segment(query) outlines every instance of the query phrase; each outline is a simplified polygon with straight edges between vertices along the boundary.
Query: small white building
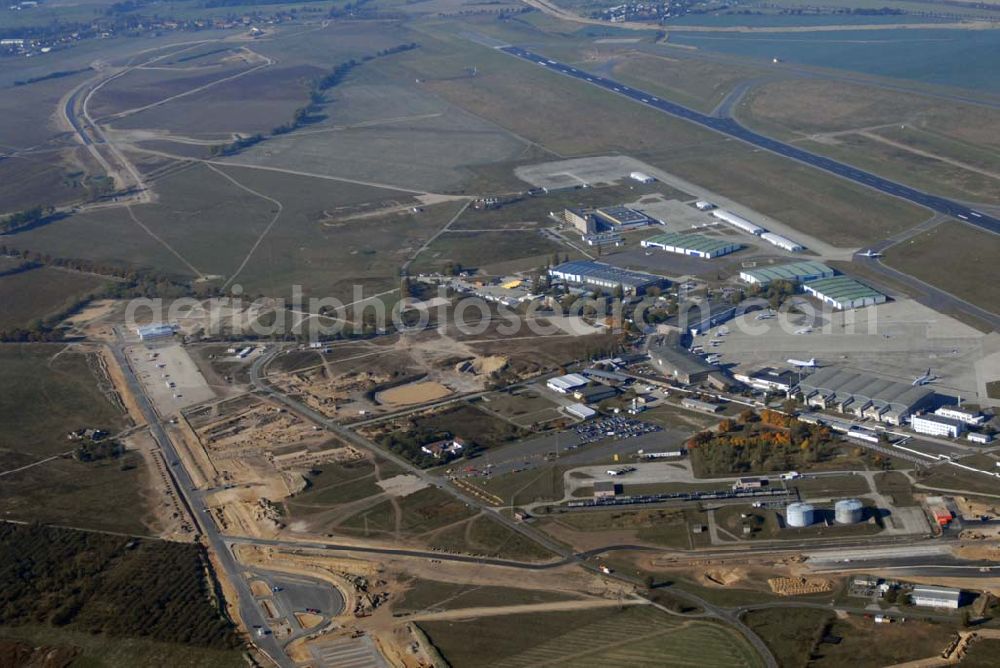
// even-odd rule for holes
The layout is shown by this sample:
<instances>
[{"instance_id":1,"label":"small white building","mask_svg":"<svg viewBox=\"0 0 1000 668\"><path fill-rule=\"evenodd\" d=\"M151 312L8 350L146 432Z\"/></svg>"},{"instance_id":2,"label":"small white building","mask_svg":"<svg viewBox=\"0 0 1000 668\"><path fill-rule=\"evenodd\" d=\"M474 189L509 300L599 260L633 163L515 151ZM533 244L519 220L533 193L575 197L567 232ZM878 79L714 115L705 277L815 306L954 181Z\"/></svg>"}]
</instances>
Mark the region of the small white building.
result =
<instances>
[{"instance_id":1,"label":"small white building","mask_svg":"<svg viewBox=\"0 0 1000 668\"><path fill-rule=\"evenodd\" d=\"M989 444L992 440L992 436L989 434L977 432L968 432L966 436L967 440L974 443L981 444Z\"/></svg>"},{"instance_id":2,"label":"small white building","mask_svg":"<svg viewBox=\"0 0 1000 668\"><path fill-rule=\"evenodd\" d=\"M770 232L763 232L760 236L762 239L784 250L791 252L798 252L806 249L805 247L786 237Z\"/></svg>"},{"instance_id":3,"label":"small white building","mask_svg":"<svg viewBox=\"0 0 1000 668\"><path fill-rule=\"evenodd\" d=\"M952 438L956 438L964 431L965 425L960 421L931 414L915 415L911 418L911 427L917 433L936 436L943 436Z\"/></svg>"},{"instance_id":4,"label":"small white building","mask_svg":"<svg viewBox=\"0 0 1000 668\"><path fill-rule=\"evenodd\" d=\"M148 341L173 336L175 330L173 325L162 323L152 323L152 324L136 327L136 332L140 341Z\"/></svg>"},{"instance_id":5,"label":"small white building","mask_svg":"<svg viewBox=\"0 0 1000 668\"><path fill-rule=\"evenodd\" d=\"M915 587L911 593L911 598L913 605L917 606L926 607L959 609L962 596L962 590L941 587L925 586L921 585Z\"/></svg>"},{"instance_id":6,"label":"small white building","mask_svg":"<svg viewBox=\"0 0 1000 668\"><path fill-rule=\"evenodd\" d=\"M944 406L939 408L935 411L935 415L951 419L958 420L968 425L975 426L983 424L986 420L986 416L979 412L966 409L959 406Z\"/></svg>"},{"instance_id":7,"label":"small white building","mask_svg":"<svg viewBox=\"0 0 1000 668\"><path fill-rule=\"evenodd\" d=\"M758 236L767 231L766 229L761 227L742 217L722 209L715 209L711 211L711 215L747 233Z\"/></svg>"},{"instance_id":8,"label":"small white building","mask_svg":"<svg viewBox=\"0 0 1000 668\"><path fill-rule=\"evenodd\" d=\"M582 375L573 373L553 378L547 381L547 387L552 390L561 394L568 394L576 388L584 386L588 384L589 380Z\"/></svg>"},{"instance_id":9,"label":"small white building","mask_svg":"<svg viewBox=\"0 0 1000 668\"><path fill-rule=\"evenodd\" d=\"M630 178L641 183L647 184L656 182L655 178L643 172L639 171L634 171L630 173Z\"/></svg>"},{"instance_id":10,"label":"small white building","mask_svg":"<svg viewBox=\"0 0 1000 668\"><path fill-rule=\"evenodd\" d=\"M566 412L575 417L585 420L595 416L598 413L594 410L581 403L575 403L566 407Z\"/></svg>"}]
</instances>

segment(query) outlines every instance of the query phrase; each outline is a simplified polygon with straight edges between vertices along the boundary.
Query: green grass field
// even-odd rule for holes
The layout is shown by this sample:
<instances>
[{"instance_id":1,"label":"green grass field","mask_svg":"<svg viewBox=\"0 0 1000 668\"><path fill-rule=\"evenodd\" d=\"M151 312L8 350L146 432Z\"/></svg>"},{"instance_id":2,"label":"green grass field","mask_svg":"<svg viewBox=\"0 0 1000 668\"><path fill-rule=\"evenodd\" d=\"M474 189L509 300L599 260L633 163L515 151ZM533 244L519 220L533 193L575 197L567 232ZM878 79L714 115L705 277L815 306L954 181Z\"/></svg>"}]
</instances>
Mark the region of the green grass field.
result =
<instances>
[{"instance_id":1,"label":"green grass field","mask_svg":"<svg viewBox=\"0 0 1000 668\"><path fill-rule=\"evenodd\" d=\"M97 427L115 432L126 426L122 414L99 390L85 354L64 352L54 357L65 346L50 344L26 345L0 344L0 423L6 426L0 436L0 470L8 471L30 465L74 449L66 437L69 431L85 427ZM145 483L140 455L130 453L119 459L85 463L61 457L4 477L0 490L0 507L6 519L33 520L90 528L140 533L147 533L147 505L140 492Z\"/></svg>"},{"instance_id":2,"label":"green grass field","mask_svg":"<svg viewBox=\"0 0 1000 668\"><path fill-rule=\"evenodd\" d=\"M422 535L471 518L475 514L463 504L444 492L435 488L428 488L398 499L400 510L398 536L404 539L419 540ZM354 514L338 525L339 530L366 537L390 534L397 535L396 526L396 515L391 501L385 501L368 509Z\"/></svg>"},{"instance_id":3,"label":"green grass field","mask_svg":"<svg viewBox=\"0 0 1000 668\"><path fill-rule=\"evenodd\" d=\"M504 503L515 506L542 501L555 501L561 499L564 493L563 474L566 468L553 465L540 467L525 471L484 478L470 478L467 482L503 499Z\"/></svg>"},{"instance_id":4,"label":"green grass field","mask_svg":"<svg viewBox=\"0 0 1000 668\"><path fill-rule=\"evenodd\" d=\"M718 624L678 619L647 607L631 607L623 609L612 608L561 613L542 613L531 615L513 615L460 622L423 622L419 625L453 668L480 666L485 655L491 657L490 665L499 668L514 668L543 662L547 665L566 667L615 666L679 666L732 668L762 665L759 658L738 634Z\"/></svg>"},{"instance_id":5,"label":"green grass field","mask_svg":"<svg viewBox=\"0 0 1000 668\"><path fill-rule=\"evenodd\" d=\"M467 522L435 534L429 540L430 547L447 551L474 554L521 561L542 561L553 558L555 555L533 541L507 527L488 515L481 515Z\"/></svg>"},{"instance_id":6,"label":"green grass field","mask_svg":"<svg viewBox=\"0 0 1000 668\"><path fill-rule=\"evenodd\" d=\"M405 593L401 602L396 605L396 610L420 612L476 607L516 605L572 600L573 596L566 593L508 587L482 586L419 579L412 582Z\"/></svg>"},{"instance_id":7,"label":"green grass field","mask_svg":"<svg viewBox=\"0 0 1000 668\"><path fill-rule=\"evenodd\" d=\"M1000 113L991 108L850 83L822 81L794 80L767 83L751 91L737 107L736 115L753 128L783 139L800 140L817 134L840 133L834 136L802 143L803 148L827 154L908 184L947 196L973 201L1000 202L1000 143L997 138L1000 127Z\"/></svg>"},{"instance_id":8,"label":"green grass field","mask_svg":"<svg viewBox=\"0 0 1000 668\"><path fill-rule=\"evenodd\" d=\"M833 614L827 611L805 608L790 610L786 608L750 611L742 620L761 637L775 656L781 668L804 668L808 665L813 649L820 638L822 631L833 618Z\"/></svg>"},{"instance_id":9,"label":"green grass field","mask_svg":"<svg viewBox=\"0 0 1000 668\"><path fill-rule=\"evenodd\" d=\"M1000 240L997 236L957 221L949 221L887 250L884 260L888 265L938 287L987 310L997 309L995 286L1000 284L1000 265L995 260L1000 250Z\"/></svg>"}]
</instances>

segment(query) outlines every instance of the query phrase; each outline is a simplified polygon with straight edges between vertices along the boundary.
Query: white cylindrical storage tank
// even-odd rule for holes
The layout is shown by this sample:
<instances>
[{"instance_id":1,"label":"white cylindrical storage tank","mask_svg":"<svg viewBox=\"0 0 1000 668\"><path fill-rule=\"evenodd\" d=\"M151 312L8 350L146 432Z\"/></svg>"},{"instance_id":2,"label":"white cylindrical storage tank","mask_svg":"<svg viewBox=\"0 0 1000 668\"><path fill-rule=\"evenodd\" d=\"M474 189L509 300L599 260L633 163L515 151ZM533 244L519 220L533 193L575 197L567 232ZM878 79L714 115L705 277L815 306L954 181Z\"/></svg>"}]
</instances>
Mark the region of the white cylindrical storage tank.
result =
<instances>
[{"instance_id":1,"label":"white cylindrical storage tank","mask_svg":"<svg viewBox=\"0 0 1000 668\"><path fill-rule=\"evenodd\" d=\"M811 505L807 503L796 502L788 505L786 509L786 522L789 527L805 527L810 525L814 522L815 514L815 508Z\"/></svg>"},{"instance_id":2,"label":"white cylindrical storage tank","mask_svg":"<svg viewBox=\"0 0 1000 668\"><path fill-rule=\"evenodd\" d=\"M861 522L864 514L864 507L861 501L857 499L848 499L839 501L835 505L835 520L837 524L852 524Z\"/></svg>"}]
</instances>

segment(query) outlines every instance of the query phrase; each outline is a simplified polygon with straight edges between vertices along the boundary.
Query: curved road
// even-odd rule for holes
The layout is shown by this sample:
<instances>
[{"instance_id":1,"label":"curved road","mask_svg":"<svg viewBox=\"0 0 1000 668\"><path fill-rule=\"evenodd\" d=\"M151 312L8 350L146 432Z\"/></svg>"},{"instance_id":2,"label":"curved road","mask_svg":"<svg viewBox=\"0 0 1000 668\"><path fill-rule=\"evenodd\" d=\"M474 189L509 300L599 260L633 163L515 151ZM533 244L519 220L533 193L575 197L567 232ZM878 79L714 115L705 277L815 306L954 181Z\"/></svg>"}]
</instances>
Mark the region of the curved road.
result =
<instances>
[{"instance_id":1,"label":"curved road","mask_svg":"<svg viewBox=\"0 0 1000 668\"><path fill-rule=\"evenodd\" d=\"M990 232L1000 234L1000 220L958 202L917 190L824 156L818 155L749 130L730 118L722 118L698 112L678 104L660 99L649 93L601 76L584 71L515 46L496 47L504 53L546 67L556 73L574 78L623 96L667 114L683 119L771 152L797 161L895 197L909 201L939 213L951 216Z\"/></svg>"}]
</instances>

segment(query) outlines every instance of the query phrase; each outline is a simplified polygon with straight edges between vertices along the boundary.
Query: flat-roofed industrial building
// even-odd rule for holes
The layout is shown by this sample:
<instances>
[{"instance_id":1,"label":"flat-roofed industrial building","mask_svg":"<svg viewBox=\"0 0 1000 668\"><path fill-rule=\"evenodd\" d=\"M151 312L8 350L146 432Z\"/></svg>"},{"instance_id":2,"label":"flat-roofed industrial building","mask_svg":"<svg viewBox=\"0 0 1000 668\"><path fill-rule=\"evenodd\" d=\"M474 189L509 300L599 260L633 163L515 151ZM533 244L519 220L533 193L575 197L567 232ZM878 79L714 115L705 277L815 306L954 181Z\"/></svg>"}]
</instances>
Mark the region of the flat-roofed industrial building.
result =
<instances>
[{"instance_id":1,"label":"flat-roofed industrial building","mask_svg":"<svg viewBox=\"0 0 1000 668\"><path fill-rule=\"evenodd\" d=\"M837 276L803 283L803 290L839 310L858 308L887 302L887 296L881 293L867 285L847 276Z\"/></svg>"},{"instance_id":2,"label":"flat-roofed industrial building","mask_svg":"<svg viewBox=\"0 0 1000 668\"><path fill-rule=\"evenodd\" d=\"M654 248L675 253L709 259L735 252L741 248L741 244L696 234L668 233L651 237L640 242L641 246L645 248Z\"/></svg>"},{"instance_id":3,"label":"flat-roofed industrial building","mask_svg":"<svg viewBox=\"0 0 1000 668\"><path fill-rule=\"evenodd\" d=\"M602 207L595 210L594 213L600 221L610 226L614 229L627 229L646 226L652 224L653 220L644 214L640 212L625 206L613 206L609 207Z\"/></svg>"},{"instance_id":4,"label":"flat-roofed industrial building","mask_svg":"<svg viewBox=\"0 0 1000 668\"><path fill-rule=\"evenodd\" d=\"M962 591L958 589L920 585L918 585L911 591L911 602L916 606L955 609L960 607L962 596Z\"/></svg>"},{"instance_id":5,"label":"flat-roofed industrial building","mask_svg":"<svg viewBox=\"0 0 1000 668\"><path fill-rule=\"evenodd\" d=\"M563 394L567 394L577 388L585 386L589 383L589 379L579 374L573 373L552 378L547 381L547 387L556 392Z\"/></svg>"},{"instance_id":6,"label":"flat-roofed industrial building","mask_svg":"<svg viewBox=\"0 0 1000 668\"><path fill-rule=\"evenodd\" d=\"M718 371L718 367L708 363L702 358L689 352L680 343L679 336L676 332L659 337L651 342L649 348L650 359L656 369L662 373L685 385L695 384L707 379L714 372Z\"/></svg>"},{"instance_id":7,"label":"flat-roofed industrial building","mask_svg":"<svg viewBox=\"0 0 1000 668\"><path fill-rule=\"evenodd\" d=\"M148 341L170 337L174 336L175 330L173 325L162 323L154 323L137 327L136 332L140 341Z\"/></svg>"},{"instance_id":8,"label":"flat-roofed industrial building","mask_svg":"<svg viewBox=\"0 0 1000 668\"><path fill-rule=\"evenodd\" d=\"M563 220L585 235L591 235L598 232L597 223L592 213L586 209L574 208L565 208L561 216Z\"/></svg>"},{"instance_id":9,"label":"flat-roofed industrial building","mask_svg":"<svg viewBox=\"0 0 1000 668\"><path fill-rule=\"evenodd\" d=\"M764 287L773 281L778 280L800 283L834 277L835 271L823 263L812 261L803 261L777 265L747 269L740 272L740 279L748 284Z\"/></svg>"},{"instance_id":10,"label":"flat-roofed industrial building","mask_svg":"<svg viewBox=\"0 0 1000 668\"><path fill-rule=\"evenodd\" d=\"M635 295L641 295L651 287L666 286L667 280L663 277L646 273L633 271L594 261L577 260L560 264L547 270L550 276L570 283L598 288L609 291L621 286L626 294Z\"/></svg>"},{"instance_id":11,"label":"flat-roofed industrial building","mask_svg":"<svg viewBox=\"0 0 1000 668\"><path fill-rule=\"evenodd\" d=\"M853 415L895 425L901 425L907 417L928 406L934 399L934 392L928 388L885 379L863 373L846 370L831 366L819 370L801 379L798 385L798 393L806 405Z\"/></svg>"}]
</instances>

